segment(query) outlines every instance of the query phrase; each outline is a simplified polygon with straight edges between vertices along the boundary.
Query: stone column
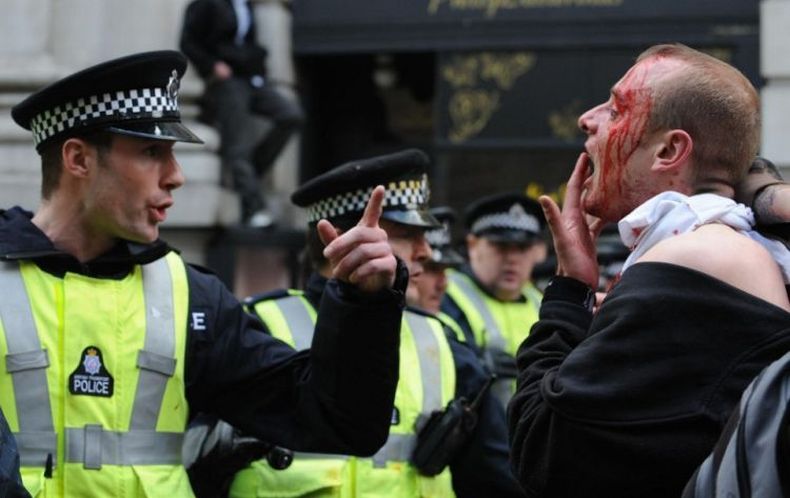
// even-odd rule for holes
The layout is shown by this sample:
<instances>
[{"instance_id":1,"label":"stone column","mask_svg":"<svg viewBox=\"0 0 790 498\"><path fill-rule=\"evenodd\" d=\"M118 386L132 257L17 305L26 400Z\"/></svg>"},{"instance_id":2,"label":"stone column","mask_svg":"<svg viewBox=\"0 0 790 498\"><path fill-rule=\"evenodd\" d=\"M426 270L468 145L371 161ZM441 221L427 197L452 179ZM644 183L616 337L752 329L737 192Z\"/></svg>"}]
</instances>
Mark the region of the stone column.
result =
<instances>
[{"instance_id":1,"label":"stone column","mask_svg":"<svg viewBox=\"0 0 790 498\"><path fill-rule=\"evenodd\" d=\"M790 141L787 136L790 131L790 57L786 54L790 43L790 0L762 0L760 6L761 28L760 33L761 73L766 79L766 84L763 88L761 96L763 121L761 154L775 163L780 169L784 178L790 181Z\"/></svg>"},{"instance_id":2,"label":"stone column","mask_svg":"<svg viewBox=\"0 0 790 498\"><path fill-rule=\"evenodd\" d=\"M251 0L255 12L259 42L268 49L267 69L268 73L268 84L275 86L277 90L289 99L298 100L299 96L296 90L296 77L293 59L291 26L292 19L288 1L278 0ZM298 185L299 173L299 137L297 133L285 148L275 163L268 177L263 180L271 193L267 200L273 213L284 224L298 227L303 226L301 212L291 205L289 198Z\"/></svg>"}]
</instances>

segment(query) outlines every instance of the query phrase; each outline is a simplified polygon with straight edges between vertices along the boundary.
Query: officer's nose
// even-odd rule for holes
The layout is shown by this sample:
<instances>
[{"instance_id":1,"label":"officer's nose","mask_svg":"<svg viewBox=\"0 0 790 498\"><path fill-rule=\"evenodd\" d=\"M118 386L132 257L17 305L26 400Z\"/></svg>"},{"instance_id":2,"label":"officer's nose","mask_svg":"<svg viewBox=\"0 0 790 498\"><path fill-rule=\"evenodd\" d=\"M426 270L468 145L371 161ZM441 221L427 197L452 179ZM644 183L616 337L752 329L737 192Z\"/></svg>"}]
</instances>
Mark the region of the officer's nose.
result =
<instances>
[{"instance_id":1,"label":"officer's nose","mask_svg":"<svg viewBox=\"0 0 790 498\"><path fill-rule=\"evenodd\" d=\"M165 168L163 180L164 188L169 191L175 190L183 185L185 181L185 177L182 169L180 165L172 154Z\"/></svg>"}]
</instances>

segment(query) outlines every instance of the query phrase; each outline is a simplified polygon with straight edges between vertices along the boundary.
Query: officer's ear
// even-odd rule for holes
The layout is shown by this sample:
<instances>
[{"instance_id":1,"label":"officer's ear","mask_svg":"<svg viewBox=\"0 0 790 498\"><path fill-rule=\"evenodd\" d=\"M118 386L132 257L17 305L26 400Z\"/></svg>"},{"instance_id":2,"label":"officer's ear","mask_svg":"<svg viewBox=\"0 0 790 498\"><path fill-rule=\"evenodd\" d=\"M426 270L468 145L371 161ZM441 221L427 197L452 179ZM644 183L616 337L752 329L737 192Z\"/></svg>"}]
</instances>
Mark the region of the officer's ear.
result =
<instances>
[{"instance_id":1,"label":"officer's ear","mask_svg":"<svg viewBox=\"0 0 790 498\"><path fill-rule=\"evenodd\" d=\"M63 144L61 148L61 160L64 174L71 175L78 178L86 178L89 174L91 167L98 163L98 152L97 147L80 138L68 138Z\"/></svg>"},{"instance_id":2,"label":"officer's ear","mask_svg":"<svg viewBox=\"0 0 790 498\"><path fill-rule=\"evenodd\" d=\"M470 233L466 235L466 239L467 249L469 250L473 250L479 242L480 239L476 236Z\"/></svg>"}]
</instances>

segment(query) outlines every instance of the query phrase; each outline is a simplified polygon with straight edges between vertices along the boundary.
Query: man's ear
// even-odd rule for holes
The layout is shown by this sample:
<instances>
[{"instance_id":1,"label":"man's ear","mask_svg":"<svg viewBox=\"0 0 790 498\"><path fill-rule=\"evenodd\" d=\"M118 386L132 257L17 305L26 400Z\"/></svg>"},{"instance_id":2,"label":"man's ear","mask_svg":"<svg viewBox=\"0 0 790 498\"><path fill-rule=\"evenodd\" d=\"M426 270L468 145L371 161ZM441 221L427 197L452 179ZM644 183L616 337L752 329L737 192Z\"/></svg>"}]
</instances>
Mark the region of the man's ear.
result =
<instances>
[{"instance_id":1,"label":"man's ear","mask_svg":"<svg viewBox=\"0 0 790 498\"><path fill-rule=\"evenodd\" d=\"M96 163L98 153L97 148L84 140L79 138L70 138L64 142L61 149L63 169L64 173L72 175L81 178L87 177L91 165Z\"/></svg>"},{"instance_id":2,"label":"man's ear","mask_svg":"<svg viewBox=\"0 0 790 498\"><path fill-rule=\"evenodd\" d=\"M656 144L655 157L652 169L654 171L666 171L677 170L689 162L693 148L693 140L687 132L681 129L674 129L660 133Z\"/></svg>"}]
</instances>

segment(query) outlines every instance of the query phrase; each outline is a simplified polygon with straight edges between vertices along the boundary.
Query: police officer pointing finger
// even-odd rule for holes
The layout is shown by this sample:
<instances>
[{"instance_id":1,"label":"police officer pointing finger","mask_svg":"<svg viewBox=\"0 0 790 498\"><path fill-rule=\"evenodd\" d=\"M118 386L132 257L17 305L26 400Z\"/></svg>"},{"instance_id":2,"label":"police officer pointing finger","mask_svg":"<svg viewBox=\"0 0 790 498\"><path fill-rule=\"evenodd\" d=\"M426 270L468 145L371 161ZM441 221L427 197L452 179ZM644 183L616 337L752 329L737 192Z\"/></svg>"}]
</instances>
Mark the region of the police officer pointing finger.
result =
<instances>
[{"instance_id":1,"label":"police officer pointing finger","mask_svg":"<svg viewBox=\"0 0 790 498\"><path fill-rule=\"evenodd\" d=\"M175 141L200 142L181 122L177 99L179 81L187 65L183 55L173 50L130 55L85 69L31 95L12 110L14 121L32 132L42 164L42 201L35 214L18 207L0 212L0 352L7 360L0 377L0 405L18 442L24 485L34 496L193 496L180 458L183 435L190 413L211 413L260 438L295 449L372 454L386 441L398 372L398 335L407 275L389 251L381 250L387 236L375 229L375 204L368 229L355 231L353 240L335 236L332 243L345 249L337 260L346 272L327 284L311 354L300 354L264 332L264 326L249 314L213 274L185 263L176 251L159 239L159 227L173 203L172 193L185 179L172 151Z\"/></svg>"}]
</instances>

